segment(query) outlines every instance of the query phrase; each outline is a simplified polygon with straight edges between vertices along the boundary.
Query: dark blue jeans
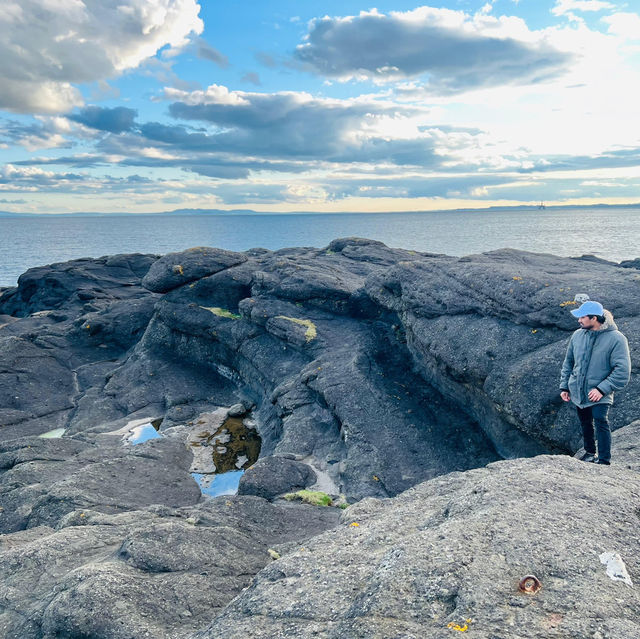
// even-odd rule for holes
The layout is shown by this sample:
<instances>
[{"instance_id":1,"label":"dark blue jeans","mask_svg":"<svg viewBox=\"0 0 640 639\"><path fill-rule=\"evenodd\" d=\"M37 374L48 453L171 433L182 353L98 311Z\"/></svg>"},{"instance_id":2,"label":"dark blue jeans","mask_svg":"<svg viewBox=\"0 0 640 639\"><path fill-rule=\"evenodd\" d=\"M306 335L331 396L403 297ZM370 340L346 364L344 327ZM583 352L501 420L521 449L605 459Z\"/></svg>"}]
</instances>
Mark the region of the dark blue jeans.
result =
<instances>
[{"instance_id":1,"label":"dark blue jeans","mask_svg":"<svg viewBox=\"0 0 640 639\"><path fill-rule=\"evenodd\" d=\"M582 426L584 446L586 452L596 455L596 445L594 437L594 424L595 426L595 435L597 439L597 444L598 458L606 462L610 461L611 449L611 433L608 418L608 411L611 404L595 404L595 405L583 408L577 407L577 412Z\"/></svg>"}]
</instances>

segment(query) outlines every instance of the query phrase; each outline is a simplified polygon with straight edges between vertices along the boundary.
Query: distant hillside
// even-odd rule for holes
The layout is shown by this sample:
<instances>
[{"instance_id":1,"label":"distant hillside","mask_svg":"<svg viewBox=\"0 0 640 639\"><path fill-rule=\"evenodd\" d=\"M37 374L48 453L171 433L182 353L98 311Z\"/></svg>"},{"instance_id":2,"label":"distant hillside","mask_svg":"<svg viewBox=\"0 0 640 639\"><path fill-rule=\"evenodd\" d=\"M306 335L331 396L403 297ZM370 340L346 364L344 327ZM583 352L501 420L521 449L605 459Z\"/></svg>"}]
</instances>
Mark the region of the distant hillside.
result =
<instances>
[{"instance_id":1,"label":"distant hillside","mask_svg":"<svg viewBox=\"0 0 640 639\"><path fill-rule=\"evenodd\" d=\"M251 209L234 209L230 210L214 209L174 209L176 210L146 213L97 212L51 213L17 213L5 211L0 211L0 218L41 217L89 217L112 216L166 216L177 215L194 216L248 214L279 214L277 213L260 213ZM539 209L538 205L523 205L519 206L495 206L479 208L444 209L436 211L404 211L400 213L423 213L464 211L475 212L510 211L534 211ZM554 211L588 209L640 209L640 203L623 205L615 204L596 204L587 206L577 205L549 205L545 206L545 211ZM322 214L322 211L298 211L285 214ZM389 212L390 215L398 212ZM341 213L332 213L338 215Z\"/></svg>"},{"instance_id":2,"label":"distant hillside","mask_svg":"<svg viewBox=\"0 0 640 639\"><path fill-rule=\"evenodd\" d=\"M111 212L85 212L63 213L17 213L5 211L0 211L0 218L13 217L88 217L113 216L159 216L182 215L208 215L231 214L257 214L257 212L249 209L236 209L232 210L210 209L177 209L177 210L158 212L145 213Z\"/></svg>"}]
</instances>

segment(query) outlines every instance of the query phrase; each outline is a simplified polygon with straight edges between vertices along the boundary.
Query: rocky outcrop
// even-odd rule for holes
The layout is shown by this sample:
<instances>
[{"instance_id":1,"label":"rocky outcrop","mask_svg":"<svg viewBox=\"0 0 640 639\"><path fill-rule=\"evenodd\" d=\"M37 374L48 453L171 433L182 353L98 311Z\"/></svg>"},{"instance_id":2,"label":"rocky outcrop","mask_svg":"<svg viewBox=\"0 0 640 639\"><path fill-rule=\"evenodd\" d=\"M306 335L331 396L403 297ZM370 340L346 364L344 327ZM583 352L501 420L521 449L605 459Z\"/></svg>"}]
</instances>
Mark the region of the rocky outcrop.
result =
<instances>
[{"instance_id":1,"label":"rocky outcrop","mask_svg":"<svg viewBox=\"0 0 640 639\"><path fill-rule=\"evenodd\" d=\"M159 293L165 293L171 290L242 263L247 259L243 254L206 247L196 247L180 253L168 254L153 262L143 279L142 283L148 290Z\"/></svg>"},{"instance_id":2,"label":"rocky outcrop","mask_svg":"<svg viewBox=\"0 0 640 639\"><path fill-rule=\"evenodd\" d=\"M618 395L612 415L614 429L640 417L635 399L640 382L636 376L640 311L636 270L589 259L571 259L507 250L460 258L391 249L378 242L352 238L333 241L326 249L251 250L241 254L205 247L165 256L125 256L80 261L27 272L16 288L0 296L0 313L14 318L0 329L3 357L2 437L9 438L65 426L67 434L114 428L127 420L148 415L164 419L163 428L179 424L213 407L241 402L253 404L264 456L291 455L308 459L353 501L366 496L391 496L437 474L481 466L493 460L551 452L573 453L581 443L574 413L560 402L557 391L558 370L575 321L569 313L575 293L584 292L604 301L631 342L634 372L629 389Z\"/></svg>"},{"instance_id":3,"label":"rocky outcrop","mask_svg":"<svg viewBox=\"0 0 640 639\"><path fill-rule=\"evenodd\" d=\"M373 241L348 237L321 249L250 250L240 254L206 247L162 257L135 254L33 268L0 297L0 635L28 639L266 637L425 637L470 630L481 639L511 636L617 638L637 636L638 600L628 582L640 579L638 539L638 367L640 308L637 270L594 259L567 259L508 250L458 258L393 249ZM612 409L614 453L610 469L568 458L581 445L575 413L558 398L558 371L575 321L569 313L576 293L586 293L612 310L632 349L632 380ZM193 447L214 440L220 455L228 448L224 420L232 414L261 438L260 459L243 475L239 496L205 498L191 475L219 462ZM278 496L302 488L323 490L351 503L338 526L339 510L283 502ZM133 421L158 425L162 437L131 447L122 435ZM518 593L517 582L531 572L543 583L537 595ZM229 468L244 468L247 458L234 449ZM35 437L64 428L61 440Z\"/></svg>"},{"instance_id":4,"label":"rocky outcrop","mask_svg":"<svg viewBox=\"0 0 640 639\"><path fill-rule=\"evenodd\" d=\"M613 462L616 465L636 472L640 472L640 420L636 420L630 424L618 430L612 434L612 448L615 454Z\"/></svg>"},{"instance_id":5,"label":"rocky outcrop","mask_svg":"<svg viewBox=\"0 0 640 639\"><path fill-rule=\"evenodd\" d=\"M640 475L625 469L587 464L565 456L540 456L530 459L497 462L483 468L431 479L390 500L366 499L344 511L339 528L304 542L277 547L282 557L261 571L247 588L202 632L194 634L193 639L283 638L287 637L333 639L345 637L368 639L448 637L467 631L469 636L484 639L511 637L579 639L590 638L626 639L640 635L640 602L637 591L640 569L639 511ZM530 574L542 584L536 593L521 592L519 583Z\"/></svg>"},{"instance_id":6,"label":"rocky outcrop","mask_svg":"<svg viewBox=\"0 0 640 639\"><path fill-rule=\"evenodd\" d=\"M258 496L270 500L282 494L304 489L317 483L317 475L309 465L297 460L282 456L268 456L260 459L247 470L240 480L237 494Z\"/></svg>"},{"instance_id":7,"label":"rocky outcrop","mask_svg":"<svg viewBox=\"0 0 640 639\"><path fill-rule=\"evenodd\" d=\"M33 313L58 309L64 306L67 313L72 314L80 308L90 308L92 304L104 311L106 302L140 297L140 280L148 271L150 266L157 260L159 256L135 254L131 255L116 255L95 259L85 258L30 269L19 278L17 287L5 290L0 299L3 313L18 317L25 317ZM61 312L59 318L65 313Z\"/></svg>"},{"instance_id":8,"label":"rocky outcrop","mask_svg":"<svg viewBox=\"0 0 640 639\"><path fill-rule=\"evenodd\" d=\"M68 433L80 432L109 423L108 430L140 416L166 416L168 427L172 413L181 421L218 402L228 406L236 397L231 384L209 370L205 371L189 362L175 362L166 357L158 359L147 353L131 358L131 350L140 340L152 316L159 297L141 286L141 280L158 256L124 255L91 260L85 259L32 269L20 277L18 287L6 290L0 298L0 312L7 320L0 328L0 440L38 434L64 427ZM125 393L115 383L109 384L113 374L126 364L129 374Z\"/></svg>"},{"instance_id":9,"label":"rocky outcrop","mask_svg":"<svg viewBox=\"0 0 640 639\"><path fill-rule=\"evenodd\" d=\"M0 445L0 562L3 571L0 587L0 637L39 639L92 637L96 639L178 639L206 626L214 614L246 587L254 574L272 561L268 547L294 540L300 540L336 525L340 511L295 504L271 504L257 497L225 497L203 500L198 487L189 474L191 455L178 436L156 439L131 447L118 434L56 439L25 438Z\"/></svg>"}]
</instances>

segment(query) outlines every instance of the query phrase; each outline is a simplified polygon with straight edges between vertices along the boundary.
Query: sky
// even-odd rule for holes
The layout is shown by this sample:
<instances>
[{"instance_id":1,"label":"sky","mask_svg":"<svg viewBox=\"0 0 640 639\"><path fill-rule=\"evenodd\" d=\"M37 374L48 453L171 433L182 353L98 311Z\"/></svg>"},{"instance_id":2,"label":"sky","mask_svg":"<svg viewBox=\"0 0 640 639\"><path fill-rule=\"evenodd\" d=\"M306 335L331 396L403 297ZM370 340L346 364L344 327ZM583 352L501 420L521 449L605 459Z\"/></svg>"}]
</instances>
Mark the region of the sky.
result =
<instances>
[{"instance_id":1,"label":"sky","mask_svg":"<svg viewBox=\"0 0 640 639\"><path fill-rule=\"evenodd\" d=\"M249 209L262 212L360 212L413 211L522 205L623 204L640 202L640 121L636 87L640 86L640 3L636 0L454 0L424 4L403 1L215 0L3 0L0 34L0 210L17 213L156 212L180 209Z\"/></svg>"}]
</instances>

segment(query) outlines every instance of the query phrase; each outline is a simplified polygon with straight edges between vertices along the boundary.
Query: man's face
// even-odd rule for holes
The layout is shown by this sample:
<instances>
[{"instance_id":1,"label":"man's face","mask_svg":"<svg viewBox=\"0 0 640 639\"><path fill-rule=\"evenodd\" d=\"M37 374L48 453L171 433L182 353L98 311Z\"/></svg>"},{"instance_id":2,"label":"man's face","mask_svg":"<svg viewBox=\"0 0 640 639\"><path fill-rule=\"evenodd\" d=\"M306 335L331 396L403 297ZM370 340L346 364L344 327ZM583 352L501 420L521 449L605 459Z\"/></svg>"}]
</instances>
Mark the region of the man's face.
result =
<instances>
[{"instance_id":1,"label":"man's face","mask_svg":"<svg viewBox=\"0 0 640 639\"><path fill-rule=\"evenodd\" d=\"M598 323L596 317L582 316L578 318L579 325L584 329L591 330L598 327Z\"/></svg>"}]
</instances>

